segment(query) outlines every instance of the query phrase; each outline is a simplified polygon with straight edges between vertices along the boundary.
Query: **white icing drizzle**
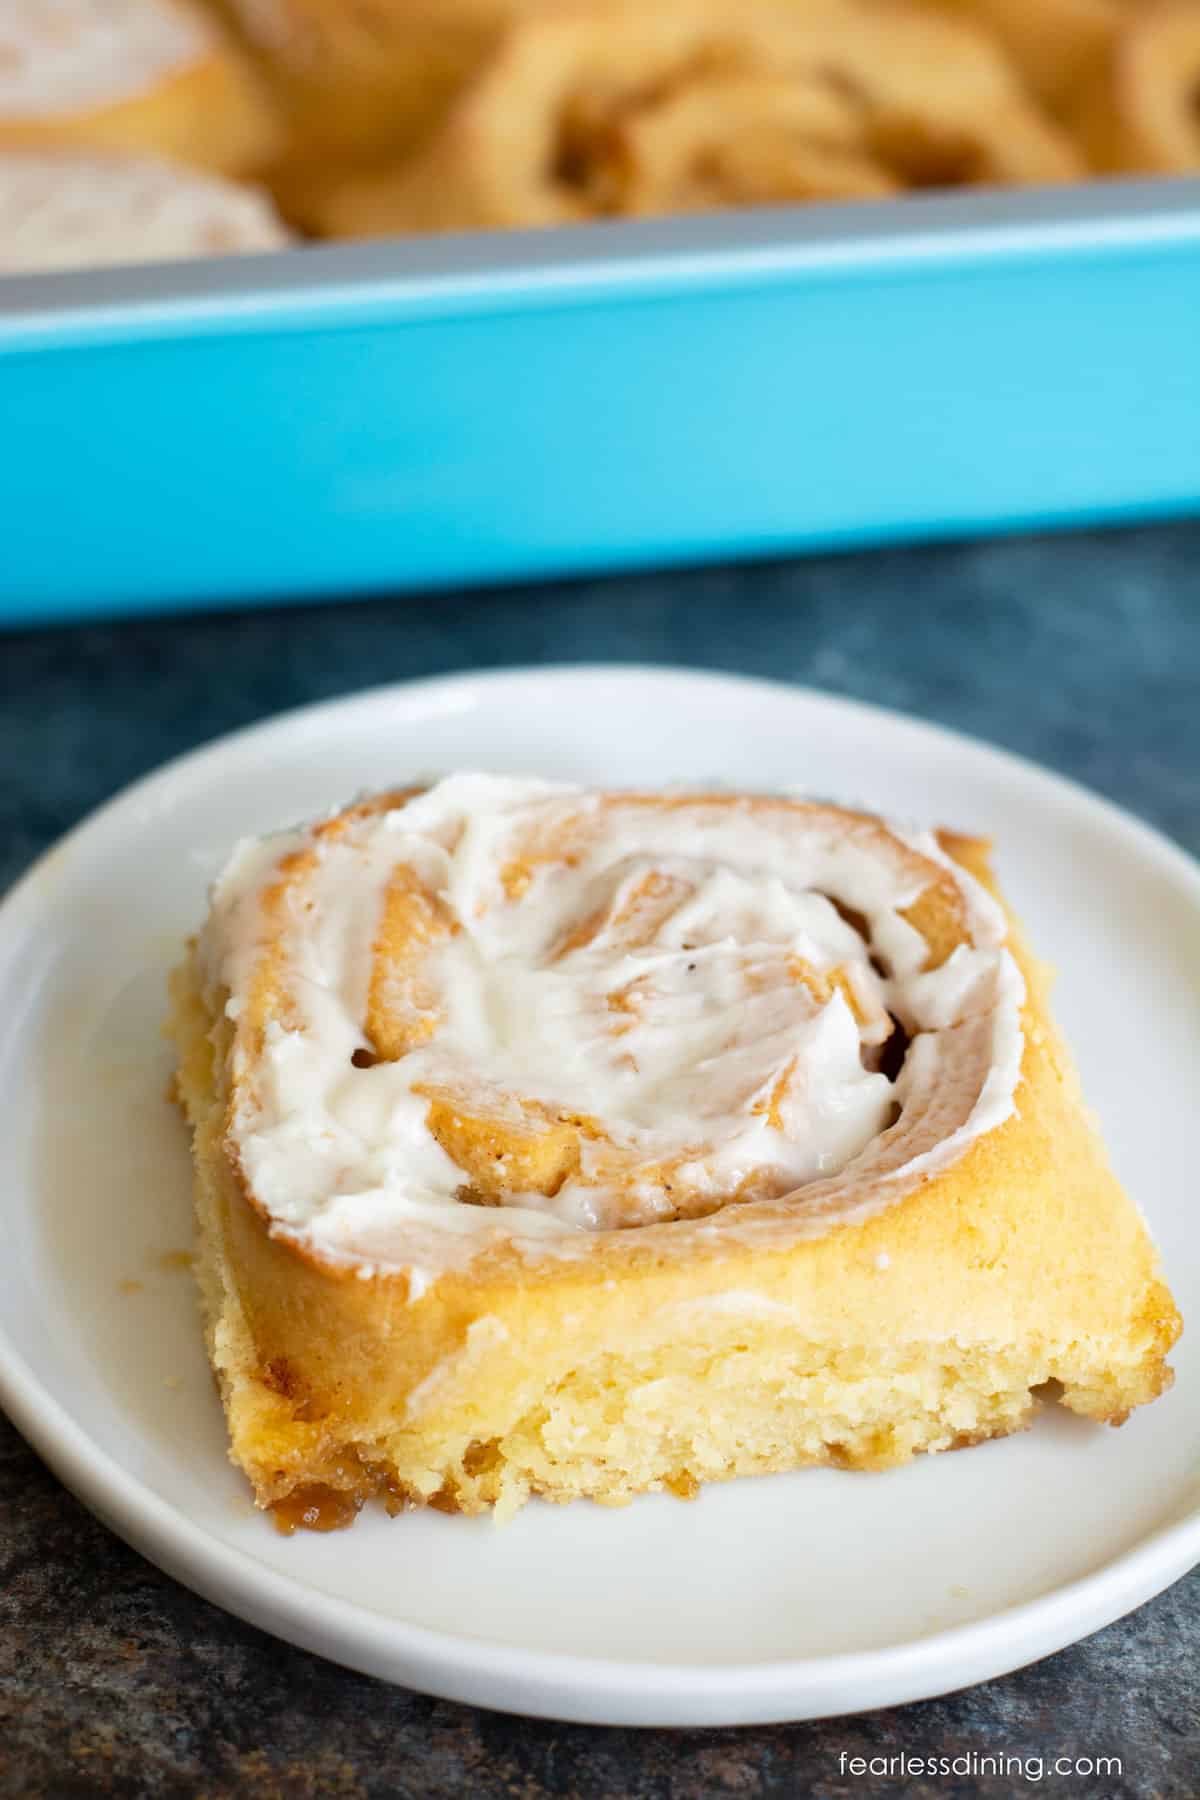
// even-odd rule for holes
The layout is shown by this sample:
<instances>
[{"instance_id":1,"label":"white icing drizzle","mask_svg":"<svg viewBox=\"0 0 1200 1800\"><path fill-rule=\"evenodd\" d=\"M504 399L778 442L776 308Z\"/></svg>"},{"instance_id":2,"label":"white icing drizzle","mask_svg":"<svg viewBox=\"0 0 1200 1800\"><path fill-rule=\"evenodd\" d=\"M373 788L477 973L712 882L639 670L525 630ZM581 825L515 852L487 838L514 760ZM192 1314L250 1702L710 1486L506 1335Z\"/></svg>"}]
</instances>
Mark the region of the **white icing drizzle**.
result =
<instances>
[{"instance_id":1,"label":"white icing drizzle","mask_svg":"<svg viewBox=\"0 0 1200 1800\"><path fill-rule=\"evenodd\" d=\"M286 245L290 236L264 194L200 171L143 157L56 151L43 153L8 152L0 160L0 272L31 272L272 250Z\"/></svg>"},{"instance_id":2,"label":"white icing drizzle","mask_svg":"<svg viewBox=\"0 0 1200 1800\"><path fill-rule=\"evenodd\" d=\"M772 802L639 807L561 784L457 774L394 810L363 814L337 835L302 831L239 847L217 886L201 949L211 994L238 1021L263 949L275 933L294 1013L269 1023L260 1057L239 1022L234 1054L239 1097L230 1136L255 1197L278 1230L363 1273L408 1268L414 1298L440 1270L498 1238L516 1239L529 1254L580 1254L596 1232L671 1220L682 1197L712 1210L683 1228L703 1236L750 1227L759 1198L780 1203L791 1235L812 1235L886 1205L1011 1116L1021 1063L1023 980L1006 946L1003 913L932 838L847 829L844 817L819 810L783 817ZM464 1174L429 1130L427 1089L520 1123L523 1103L601 1127L556 1193L508 1193L502 1206L463 1204ZM398 866L413 872L457 927L429 949L422 971L434 1030L397 1060L356 1068L351 1059L367 1046L366 1015L387 888ZM961 896L968 938L938 970L925 971L926 941L902 915L929 883L912 853L947 870ZM289 885L286 917L267 917L262 900L286 855L306 851L316 865ZM913 1039L895 1082L873 1064L897 1018ZM546 860L526 860L526 887L506 889L503 872L534 842L550 846ZM554 845L572 831L575 855L560 858Z\"/></svg>"},{"instance_id":3,"label":"white icing drizzle","mask_svg":"<svg viewBox=\"0 0 1200 1800\"><path fill-rule=\"evenodd\" d=\"M169 76L212 53L218 39L202 16L173 0L5 0L0 9L0 119L41 118L106 107L147 93Z\"/></svg>"}]
</instances>

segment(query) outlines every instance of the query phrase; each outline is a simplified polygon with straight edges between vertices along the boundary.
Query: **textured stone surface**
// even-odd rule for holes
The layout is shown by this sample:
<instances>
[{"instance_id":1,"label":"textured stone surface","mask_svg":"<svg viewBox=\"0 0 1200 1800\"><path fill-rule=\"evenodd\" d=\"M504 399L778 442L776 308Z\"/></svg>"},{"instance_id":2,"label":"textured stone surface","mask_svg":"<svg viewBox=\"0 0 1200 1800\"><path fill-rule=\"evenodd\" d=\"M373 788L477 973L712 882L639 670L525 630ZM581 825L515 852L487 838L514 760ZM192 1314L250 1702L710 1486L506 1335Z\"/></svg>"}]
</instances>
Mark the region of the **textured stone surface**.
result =
<instances>
[{"instance_id":1,"label":"textured stone surface","mask_svg":"<svg viewBox=\"0 0 1200 1800\"><path fill-rule=\"evenodd\" d=\"M1200 524L1083 537L1006 542L498 593L30 633L0 639L0 886L90 808L171 754L281 708L393 679L502 663L619 659L675 662L770 674L912 711L1002 743L1090 783L1200 852ZM1200 1573L1094 1638L1035 1667L943 1701L826 1724L740 1731L641 1734L512 1720L400 1692L277 1644L211 1608L152 1569L82 1512L0 1418L0 1795L493 1796L628 1796L632 1800L756 1794L999 1796L1028 1792L1193 1799L1200 1790ZM1120 1756L1119 1778L842 1776L839 1756L897 1756Z\"/></svg>"}]
</instances>

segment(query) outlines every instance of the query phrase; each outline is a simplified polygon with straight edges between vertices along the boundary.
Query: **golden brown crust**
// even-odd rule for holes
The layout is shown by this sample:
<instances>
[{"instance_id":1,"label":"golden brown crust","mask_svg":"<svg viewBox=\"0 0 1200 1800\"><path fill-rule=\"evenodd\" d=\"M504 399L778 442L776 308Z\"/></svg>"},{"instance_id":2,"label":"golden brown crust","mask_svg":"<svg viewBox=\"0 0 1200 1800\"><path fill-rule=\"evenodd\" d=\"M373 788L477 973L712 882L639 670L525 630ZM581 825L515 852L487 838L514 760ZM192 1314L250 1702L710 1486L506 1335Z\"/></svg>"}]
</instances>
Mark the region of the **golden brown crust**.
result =
<instances>
[{"instance_id":1,"label":"golden brown crust","mask_svg":"<svg viewBox=\"0 0 1200 1800\"><path fill-rule=\"evenodd\" d=\"M213 1361L224 1391L234 1454L265 1506L302 1493L290 1514L349 1517L369 1492L452 1510L509 1509L533 1490L559 1500L582 1494L618 1503L646 1486L686 1492L699 1481L820 1462L867 1469L1025 1427L1050 1381L1071 1410L1114 1423L1162 1391L1179 1321L1142 1221L1111 1173L1047 1005L1047 977L1013 929L1012 946L1026 979L1025 1050L1015 1116L971 1145L958 1161L866 1220L799 1242L734 1230L700 1236L688 1222L599 1234L582 1260L528 1259L512 1242L491 1247L465 1269L451 1269L410 1304L407 1280L328 1269L276 1231L246 1193L226 1146L232 1026L208 1013L192 964L177 975L172 1030L180 1053L179 1084L196 1136L200 1261ZM994 891L986 844L945 835L942 846ZM662 1416L642 1396L661 1391L672 1397Z\"/></svg>"},{"instance_id":2,"label":"golden brown crust","mask_svg":"<svg viewBox=\"0 0 1200 1800\"><path fill-rule=\"evenodd\" d=\"M1115 34L1145 0L935 0L942 10L973 22L993 36L1012 57L1032 91L1056 112L1068 114L1080 89L1093 77L1108 51Z\"/></svg>"},{"instance_id":3,"label":"golden brown crust","mask_svg":"<svg viewBox=\"0 0 1200 1800\"><path fill-rule=\"evenodd\" d=\"M1075 118L1077 133L1092 166L1100 172L1141 172L1155 174L1185 174L1200 170L1200 4L1195 0L1166 0L1134 12L1114 35L1076 99Z\"/></svg>"},{"instance_id":4,"label":"golden brown crust","mask_svg":"<svg viewBox=\"0 0 1200 1800\"><path fill-rule=\"evenodd\" d=\"M255 58L287 123L286 140L269 176L277 198L294 225L318 230L327 194L340 188L350 170L382 166L407 154L431 128L508 22L545 4L547 0L373 0L369 6L354 0L222 0L223 10Z\"/></svg>"}]
</instances>

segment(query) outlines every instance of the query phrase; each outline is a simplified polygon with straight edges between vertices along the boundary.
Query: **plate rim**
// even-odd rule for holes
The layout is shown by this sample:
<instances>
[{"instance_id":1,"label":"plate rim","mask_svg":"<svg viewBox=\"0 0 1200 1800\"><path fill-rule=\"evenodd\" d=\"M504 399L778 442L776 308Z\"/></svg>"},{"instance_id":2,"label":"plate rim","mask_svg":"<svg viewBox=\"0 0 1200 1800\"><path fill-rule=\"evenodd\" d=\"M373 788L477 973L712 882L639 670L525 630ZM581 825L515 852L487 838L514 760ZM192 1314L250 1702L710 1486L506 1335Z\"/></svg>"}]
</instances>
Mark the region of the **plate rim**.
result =
<instances>
[{"instance_id":1,"label":"plate rim","mask_svg":"<svg viewBox=\"0 0 1200 1800\"><path fill-rule=\"evenodd\" d=\"M646 1726L724 1726L828 1717L934 1697L1009 1672L1076 1642L1152 1598L1200 1561L1200 1502L1089 1572L1026 1601L963 1624L867 1650L725 1663L637 1662L508 1644L500 1639L421 1625L364 1606L273 1568L213 1533L122 1466L45 1388L0 1319L0 1405L43 1461L108 1528L173 1578L250 1624L335 1662L439 1697L507 1712L583 1723ZM910 713L787 681L679 666L620 661L514 665L385 684L294 708L209 740L148 772L94 809L38 857L0 899L0 972L28 927L26 913L49 864L102 835L116 817L166 789L176 805L208 764L253 749L256 741L336 724L336 714L397 702L411 713L440 700L472 710L477 692L532 679L553 684L631 679L667 686L756 693L853 716L979 754L1128 842L1188 892L1200 914L1200 865L1167 835L1088 787L1000 746Z\"/></svg>"}]
</instances>

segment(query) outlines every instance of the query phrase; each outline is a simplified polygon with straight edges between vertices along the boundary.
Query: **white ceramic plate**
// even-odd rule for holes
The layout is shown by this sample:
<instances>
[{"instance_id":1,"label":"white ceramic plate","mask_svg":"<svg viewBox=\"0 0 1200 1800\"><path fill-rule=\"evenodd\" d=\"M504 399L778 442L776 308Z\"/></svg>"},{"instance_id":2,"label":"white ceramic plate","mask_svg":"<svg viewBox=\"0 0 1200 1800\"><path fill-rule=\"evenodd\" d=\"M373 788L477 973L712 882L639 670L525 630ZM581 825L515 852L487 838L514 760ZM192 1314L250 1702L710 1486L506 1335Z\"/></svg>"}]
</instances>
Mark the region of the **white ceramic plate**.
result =
<instances>
[{"instance_id":1,"label":"white ceramic plate","mask_svg":"<svg viewBox=\"0 0 1200 1800\"><path fill-rule=\"evenodd\" d=\"M0 1235L0 1400L54 1469L112 1529L205 1596L294 1643L396 1682L493 1707L583 1721L649 1724L737 1723L820 1716L925 1697L996 1675L1059 1648L1144 1601L1200 1559L1200 1333L1179 1345L1175 1391L1116 1432L1049 1415L1028 1435L874 1477L817 1470L712 1488L692 1505L652 1496L623 1511L530 1504L508 1528L439 1515L363 1516L351 1533L283 1539L252 1508L230 1464L186 1272L171 1255L189 1243L189 1167L182 1126L163 1097L170 1059L158 1035L165 972L203 911L206 886L234 839L318 812L362 789L467 764L624 784L716 778L749 788L781 785L994 834L1004 883L1061 975L1058 1003L1121 1174L1151 1219L1184 1315L1200 1316L1193 1126L1200 1059L1200 872L1164 840L1096 798L1011 757L911 720L805 691L712 676L647 670L575 669L456 678L385 690L291 715L177 762L114 801L41 861L0 910Z\"/></svg>"}]
</instances>

